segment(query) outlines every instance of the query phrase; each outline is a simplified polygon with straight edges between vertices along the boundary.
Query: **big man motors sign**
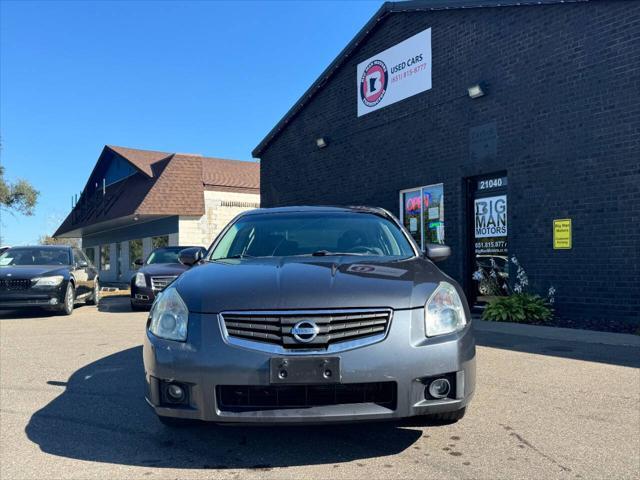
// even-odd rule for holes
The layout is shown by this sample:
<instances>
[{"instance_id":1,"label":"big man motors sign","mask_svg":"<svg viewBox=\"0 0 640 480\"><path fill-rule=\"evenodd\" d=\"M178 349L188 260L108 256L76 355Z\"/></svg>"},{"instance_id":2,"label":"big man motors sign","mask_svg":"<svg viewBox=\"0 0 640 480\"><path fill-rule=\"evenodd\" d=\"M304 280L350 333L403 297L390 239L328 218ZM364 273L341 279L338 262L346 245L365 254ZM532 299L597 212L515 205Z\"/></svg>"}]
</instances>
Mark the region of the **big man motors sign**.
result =
<instances>
[{"instance_id":1,"label":"big man motors sign","mask_svg":"<svg viewBox=\"0 0 640 480\"><path fill-rule=\"evenodd\" d=\"M378 54L358 64L357 69L358 108L357 113L358 117L432 88L431 29L429 28Z\"/></svg>"}]
</instances>

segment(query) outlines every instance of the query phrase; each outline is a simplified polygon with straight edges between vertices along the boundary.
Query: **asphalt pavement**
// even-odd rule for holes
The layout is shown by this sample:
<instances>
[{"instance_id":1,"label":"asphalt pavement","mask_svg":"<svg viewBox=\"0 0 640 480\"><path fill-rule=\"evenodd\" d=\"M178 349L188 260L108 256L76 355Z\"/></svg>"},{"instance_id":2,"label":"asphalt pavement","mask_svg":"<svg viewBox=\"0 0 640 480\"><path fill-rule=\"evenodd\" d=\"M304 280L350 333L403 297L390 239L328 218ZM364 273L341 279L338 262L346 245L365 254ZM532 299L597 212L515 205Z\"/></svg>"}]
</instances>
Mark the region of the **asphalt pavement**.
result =
<instances>
[{"instance_id":1,"label":"asphalt pavement","mask_svg":"<svg viewBox=\"0 0 640 480\"><path fill-rule=\"evenodd\" d=\"M126 298L105 298L99 307L79 306L69 318L40 312L0 312L0 479L87 478L223 478L367 478L448 478L565 478L640 478L640 350L634 342L602 343L569 333L543 338L524 331L478 329L478 391L465 418L455 425L420 427L386 423L301 427L251 427L204 425L175 431L160 424L144 401L141 349L146 313L130 312Z\"/></svg>"}]
</instances>

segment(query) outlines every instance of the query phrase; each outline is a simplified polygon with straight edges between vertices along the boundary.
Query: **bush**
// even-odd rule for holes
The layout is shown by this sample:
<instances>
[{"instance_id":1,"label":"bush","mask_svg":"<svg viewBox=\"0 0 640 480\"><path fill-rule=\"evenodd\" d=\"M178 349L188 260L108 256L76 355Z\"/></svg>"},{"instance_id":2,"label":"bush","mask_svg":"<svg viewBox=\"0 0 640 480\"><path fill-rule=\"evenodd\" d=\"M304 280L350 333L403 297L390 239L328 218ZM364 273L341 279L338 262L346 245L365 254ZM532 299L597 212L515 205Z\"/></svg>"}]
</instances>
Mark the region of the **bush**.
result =
<instances>
[{"instance_id":1,"label":"bush","mask_svg":"<svg viewBox=\"0 0 640 480\"><path fill-rule=\"evenodd\" d=\"M552 318L552 310L542 297L526 293L515 293L506 297L497 297L489 301L482 315L482 319L490 321L503 321L533 323L545 323Z\"/></svg>"}]
</instances>

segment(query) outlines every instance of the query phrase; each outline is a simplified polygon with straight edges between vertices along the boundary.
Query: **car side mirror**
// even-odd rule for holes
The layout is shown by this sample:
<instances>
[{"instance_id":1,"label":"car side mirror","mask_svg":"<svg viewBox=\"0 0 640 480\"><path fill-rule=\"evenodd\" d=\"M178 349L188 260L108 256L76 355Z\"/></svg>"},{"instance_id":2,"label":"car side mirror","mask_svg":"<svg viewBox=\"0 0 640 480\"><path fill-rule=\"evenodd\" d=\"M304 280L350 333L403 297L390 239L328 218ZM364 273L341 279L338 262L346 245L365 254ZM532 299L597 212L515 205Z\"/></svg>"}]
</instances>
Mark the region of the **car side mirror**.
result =
<instances>
[{"instance_id":1,"label":"car side mirror","mask_svg":"<svg viewBox=\"0 0 640 480\"><path fill-rule=\"evenodd\" d=\"M84 268L88 267L88 262L83 260L79 260L77 263L77 268Z\"/></svg>"},{"instance_id":2,"label":"car side mirror","mask_svg":"<svg viewBox=\"0 0 640 480\"><path fill-rule=\"evenodd\" d=\"M134 262L135 265L138 266L142 266L143 264L143 260L141 259L136 259Z\"/></svg>"},{"instance_id":3,"label":"car side mirror","mask_svg":"<svg viewBox=\"0 0 640 480\"><path fill-rule=\"evenodd\" d=\"M451 248L447 245L428 243L424 252L427 258L428 258L435 262L445 261L451 254Z\"/></svg>"},{"instance_id":4,"label":"car side mirror","mask_svg":"<svg viewBox=\"0 0 640 480\"><path fill-rule=\"evenodd\" d=\"M182 250L179 254L179 261L184 265L188 266L192 266L199 262L203 258L203 254L201 248L189 248Z\"/></svg>"}]
</instances>

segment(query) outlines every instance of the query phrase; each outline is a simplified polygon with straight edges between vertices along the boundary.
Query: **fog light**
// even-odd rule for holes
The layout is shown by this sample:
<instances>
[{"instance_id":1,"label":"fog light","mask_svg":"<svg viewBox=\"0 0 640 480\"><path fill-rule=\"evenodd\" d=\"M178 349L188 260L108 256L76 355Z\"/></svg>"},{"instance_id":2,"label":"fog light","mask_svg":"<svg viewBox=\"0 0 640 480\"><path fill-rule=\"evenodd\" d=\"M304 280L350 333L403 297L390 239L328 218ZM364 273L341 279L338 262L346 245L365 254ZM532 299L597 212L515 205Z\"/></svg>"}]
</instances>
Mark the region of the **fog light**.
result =
<instances>
[{"instance_id":1,"label":"fog light","mask_svg":"<svg viewBox=\"0 0 640 480\"><path fill-rule=\"evenodd\" d=\"M184 397L184 390L179 386L175 384L170 384L167 389L167 393L170 398L174 401L178 401L177 402L181 401Z\"/></svg>"},{"instance_id":2,"label":"fog light","mask_svg":"<svg viewBox=\"0 0 640 480\"><path fill-rule=\"evenodd\" d=\"M51 298L49 302L52 305L56 305L58 303L58 299L56 298Z\"/></svg>"},{"instance_id":3,"label":"fog light","mask_svg":"<svg viewBox=\"0 0 640 480\"><path fill-rule=\"evenodd\" d=\"M434 398L439 399L447 397L451 390L450 382L445 378L441 378L432 381L428 388L429 395Z\"/></svg>"}]
</instances>

